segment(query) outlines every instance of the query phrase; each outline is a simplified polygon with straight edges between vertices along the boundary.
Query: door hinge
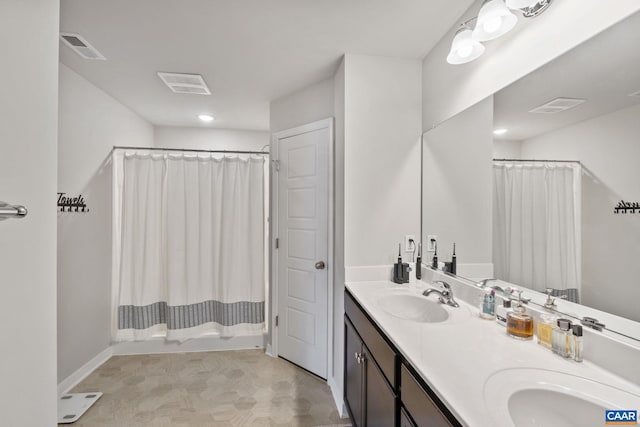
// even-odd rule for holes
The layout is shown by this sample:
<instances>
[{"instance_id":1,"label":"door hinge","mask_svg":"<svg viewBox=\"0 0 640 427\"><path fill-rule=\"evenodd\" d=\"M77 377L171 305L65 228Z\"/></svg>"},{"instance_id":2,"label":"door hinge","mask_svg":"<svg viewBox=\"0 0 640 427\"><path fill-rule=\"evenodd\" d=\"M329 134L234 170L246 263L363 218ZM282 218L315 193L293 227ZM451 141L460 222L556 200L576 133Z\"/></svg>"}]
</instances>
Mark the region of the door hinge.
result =
<instances>
[{"instance_id":1,"label":"door hinge","mask_svg":"<svg viewBox=\"0 0 640 427\"><path fill-rule=\"evenodd\" d=\"M279 160L272 160L274 167L276 172L280 171L280 164Z\"/></svg>"},{"instance_id":2,"label":"door hinge","mask_svg":"<svg viewBox=\"0 0 640 427\"><path fill-rule=\"evenodd\" d=\"M278 249L279 247L279 238L276 238L275 241L275 248Z\"/></svg>"},{"instance_id":3,"label":"door hinge","mask_svg":"<svg viewBox=\"0 0 640 427\"><path fill-rule=\"evenodd\" d=\"M275 320L275 326L278 327L279 323L279 317L280 316L276 315Z\"/></svg>"}]
</instances>

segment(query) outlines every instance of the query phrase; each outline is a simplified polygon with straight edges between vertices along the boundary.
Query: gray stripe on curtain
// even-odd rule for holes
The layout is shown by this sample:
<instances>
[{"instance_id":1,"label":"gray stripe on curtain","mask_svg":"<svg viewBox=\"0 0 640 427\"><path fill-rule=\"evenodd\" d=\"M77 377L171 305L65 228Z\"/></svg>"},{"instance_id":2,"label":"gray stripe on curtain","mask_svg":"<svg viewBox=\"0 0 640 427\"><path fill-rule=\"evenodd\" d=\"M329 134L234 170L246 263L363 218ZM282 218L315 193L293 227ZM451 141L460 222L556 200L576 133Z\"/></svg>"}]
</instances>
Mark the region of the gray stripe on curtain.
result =
<instances>
[{"instance_id":1,"label":"gray stripe on curtain","mask_svg":"<svg viewBox=\"0 0 640 427\"><path fill-rule=\"evenodd\" d=\"M232 303L224 303L214 300L188 305L170 306L165 302L159 302L144 306L123 305L118 307L118 329L146 329L158 324L166 324L168 329L172 330L189 328L212 322L227 326L245 323L252 324L258 324L264 322L264 302L252 302L244 301Z\"/></svg>"}]
</instances>

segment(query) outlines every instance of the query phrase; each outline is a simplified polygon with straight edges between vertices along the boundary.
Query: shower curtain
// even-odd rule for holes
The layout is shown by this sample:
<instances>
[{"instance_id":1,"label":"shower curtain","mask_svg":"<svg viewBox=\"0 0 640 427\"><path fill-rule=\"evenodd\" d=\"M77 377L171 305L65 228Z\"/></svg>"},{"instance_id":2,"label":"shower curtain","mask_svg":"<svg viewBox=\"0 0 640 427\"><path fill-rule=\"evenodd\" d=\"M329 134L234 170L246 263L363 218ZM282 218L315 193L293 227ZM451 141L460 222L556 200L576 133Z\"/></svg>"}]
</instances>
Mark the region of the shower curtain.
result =
<instances>
[{"instance_id":1,"label":"shower curtain","mask_svg":"<svg viewBox=\"0 0 640 427\"><path fill-rule=\"evenodd\" d=\"M159 337L180 341L212 333L228 336L248 334L263 330L265 315L264 196L264 157L215 157L209 154L173 154L125 153L122 160L122 172L116 185L120 199L115 212L117 266L114 290L113 327L115 341L138 340Z\"/></svg>"},{"instance_id":2,"label":"shower curtain","mask_svg":"<svg viewBox=\"0 0 640 427\"><path fill-rule=\"evenodd\" d=\"M568 299L578 302L581 277L580 231L581 227L580 208L580 185L581 169L579 164L566 162L533 162L529 163L496 161L493 166L494 176L493 257L495 277L542 292L549 288L554 289L554 295L567 295Z\"/></svg>"}]
</instances>

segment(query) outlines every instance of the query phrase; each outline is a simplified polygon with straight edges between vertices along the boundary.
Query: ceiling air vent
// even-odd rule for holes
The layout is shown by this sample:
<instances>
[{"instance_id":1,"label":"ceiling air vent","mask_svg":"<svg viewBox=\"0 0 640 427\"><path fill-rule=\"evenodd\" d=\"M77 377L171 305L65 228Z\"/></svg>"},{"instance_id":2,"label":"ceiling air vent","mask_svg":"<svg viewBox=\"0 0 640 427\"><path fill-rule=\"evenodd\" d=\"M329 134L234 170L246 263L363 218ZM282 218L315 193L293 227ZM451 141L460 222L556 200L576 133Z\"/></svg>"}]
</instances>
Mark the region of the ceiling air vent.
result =
<instances>
[{"instance_id":1,"label":"ceiling air vent","mask_svg":"<svg viewBox=\"0 0 640 427\"><path fill-rule=\"evenodd\" d=\"M528 112L532 113L549 114L553 114L568 110L573 108L587 101L586 99L564 98L560 97L548 102L533 109Z\"/></svg>"},{"instance_id":2,"label":"ceiling air vent","mask_svg":"<svg viewBox=\"0 0 640 427\"><path fill-rule=\"evenodd\" d=\"M68 33L61 33L60 36L61 40L70 48L83 58L90 60L106 60L106 58L91 45L88 41L78 34Z\"/></svg>"},{"instance_id":3,"label":"ceiling air vent","mask_svg":"<svg viewBox=\"0 0 640 427\"><path fill-rule=\"evenodd\" d=\"M212 94L202 76L197 74L184 74L178 73L158 72L157 74L162 81L175 93L208 95Z\"/></svg>"}]
</instances>

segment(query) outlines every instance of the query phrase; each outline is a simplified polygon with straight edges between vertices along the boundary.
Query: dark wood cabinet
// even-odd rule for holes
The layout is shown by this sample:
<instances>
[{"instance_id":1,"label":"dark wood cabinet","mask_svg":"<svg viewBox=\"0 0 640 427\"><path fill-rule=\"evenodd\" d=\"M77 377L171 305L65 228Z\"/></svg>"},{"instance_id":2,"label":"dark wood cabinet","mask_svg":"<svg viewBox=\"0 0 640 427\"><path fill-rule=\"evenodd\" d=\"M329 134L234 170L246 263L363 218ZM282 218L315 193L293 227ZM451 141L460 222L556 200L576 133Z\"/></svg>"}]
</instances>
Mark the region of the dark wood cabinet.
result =
<instances>
[{"instance_id":1,"label":"dark wood cabinet","mask_svg":"<svg viewBox=\"0 0 640 427\"><path fill-rule=\"evenodd\" d=\"M367 347L364 343L348 318L345 318L346 357L345 362L345 402L355 427L387 427L395 425L396 401L396 395Z\"/></svg>"},{"instance_id":2,"label":"dark wood cabinet","mask_svg":"<svg viewBox=\"0 0 640 427\"><path fill-rule=\"evenodd\" d=\"M420 384L404 363L402 363L401 370L401 398L403 406L409 414L417 427L449 427L453 424L443 414L424 388Z\"/></svg>"},{"instance_id":3,"label":"dark wood cabinet","mask_svg":"<svg viewBox=\"0 0 640 427\"><path fill-rule=\"evenodd\" d=\"M354 427L391 427L456 426L460 425L422 380L418 378L397 350L384 334L373 322L347 290L345 294L345 349L344 400Z\"/></svg>"},{"instance_id":4,"label":"dark wood cabinet","mask_svg":"<svg viewBox=\"0 0 640 427\"><path fill-rule=\"evenodd\" d=\"M346 351L345 364L344 395L346 405L350 414L354 427L364 427L364 403L363 399L364 371L362 367L362 358L363 343L349 320L345 319L345 347Z\"/></svg>"}]
</instances>

